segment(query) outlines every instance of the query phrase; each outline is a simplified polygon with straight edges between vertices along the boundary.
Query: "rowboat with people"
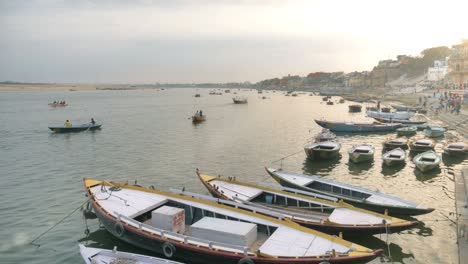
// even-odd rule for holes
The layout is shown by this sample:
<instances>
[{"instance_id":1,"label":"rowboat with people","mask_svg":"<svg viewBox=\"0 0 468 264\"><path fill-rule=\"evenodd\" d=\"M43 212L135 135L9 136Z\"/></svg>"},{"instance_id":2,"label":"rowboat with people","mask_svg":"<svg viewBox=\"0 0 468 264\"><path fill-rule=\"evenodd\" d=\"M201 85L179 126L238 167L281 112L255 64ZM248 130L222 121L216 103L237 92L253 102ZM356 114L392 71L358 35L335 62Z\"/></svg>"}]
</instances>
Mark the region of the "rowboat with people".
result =
<instances>
[{"instance_id":1,"label":"rowboat with people","mask_svg":"<svg viewBox=\"0 0 468 264\"><path fill-rule=\"evenodd\" d=\"M358 208L337 199L316 194L294 190L285 191L285 187L275 187L256 185L239 181L232 177L227 178L218 176L218 177L201 174L197 169L197 175L203 184L213 196L244 204L266 209L275 213L280 213L292 221L304 226L328 233L337 234L344 231L344 235L355 234L374 234L390 232L392 233L411 228L417 222L404 220Z\"/></svg>"},{"instance_id":2,"label":"rowboat with people","mask_svg":"<svg viewBox=\"0 0 468 264\"><path fill-rule=\"evenodd\" d=\"M317 264L325 260L334 263L344 263L367 262L382 254L382 249L373 250L345 240L341 238L303 227L287 219L283 216L260 208L187 192L183 190L169 192L133 185L84 178L84 187L91 206L103 227L117 238L138 247L163 255L167 258L174 258L201 263L215 263L250 264L254 263L275 264L293 263L298 264Z\"/></svg>"},{"instance_id":3,"label":"rowboat with people","mask_svg":"<svg viewBox=\"0 0 468 264\"><path fill-rule=\"evenodd\" d=\"M283 186L301 190L308 192L316 193L340 199L355 206L365 209L381 213L387 213L390 215L419 215L432 212L434 209L403 200L399 198L375 191L326 179L322 177L305 175L287 172L278 169L266 168L266 170L270 176Z\"/></svg>"},{"instance_id":4,"label":"rowboat with people","mask_svg":"<svg viewBox=\"0 0 468 264\"><path fill-rule=\"evenodd\" d=\"M90 131L101 129L102 125L102 122L94 122L96 123L89 122L91 123L74 124L69 126L65 125L57 125L49 126L48 128L52 131L56 133L66 133L79 132L91 130Z\"/></svg>"}]
</instances>

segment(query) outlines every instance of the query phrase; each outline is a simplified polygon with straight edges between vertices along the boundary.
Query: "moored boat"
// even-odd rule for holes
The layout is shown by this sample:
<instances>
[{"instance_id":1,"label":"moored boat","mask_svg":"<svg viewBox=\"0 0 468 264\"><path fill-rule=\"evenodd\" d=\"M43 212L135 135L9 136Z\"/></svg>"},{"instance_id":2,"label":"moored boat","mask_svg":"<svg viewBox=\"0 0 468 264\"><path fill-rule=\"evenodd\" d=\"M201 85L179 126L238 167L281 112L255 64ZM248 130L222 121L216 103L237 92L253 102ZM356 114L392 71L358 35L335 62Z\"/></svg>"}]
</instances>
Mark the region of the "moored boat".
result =
<instances>
[{"instance_id":1,"label":"moored boat","mask_svg":"<svg viewBox=\"0 0 468 264\"><path fill-rule=\"evenodd\" d=\"M275 213L279 213L291 220L304 226L329 233L336 234L344 231L346 236L351 233L356 234L370 234L385 233L385 227L388 227L388 231L395 232L410 228L416 223L369 211L363 209L359 209L335 198L324 197L310 193L295 190L297 193L288 192L281 189L256 185L238 181L231 177L227 179L221 177L217 177L201 174L197 171L198 177L213 196L245 204L267 209Z\"/></svg>"},{"instance_id":2,"label":"moored boat","mask_svg":"<svg viewBox=\"0 0 468 264\"><path fill-rule=\"evenodd\" d=\"M334 105L334 102L332 101L327 101L327 103L325 104L330 105Z\"/></svg>"},{"instance_id":3,"label":"moored boat","mask_svg":"<svg viewBox=\"0 0 468 264\"><path fill-rule=\"evenodd\" d=\"M407 127L403 127L396 129L398 137L399 136L411 136L416 134L417 132L417 127L415 126L405 126Z\"/></svg>"},{"instance_id":4,"label":"moored boat","mask_svg":"<svg viewBox=\"0 0 468 264\"><path fill-rule=\"evenodd\" d=\"M427 126L425 130L425 135L428 137L434 138L438 137L442 137L444 135L445 129L441 127L431 125L433 126Z\"/></svg>"},{"instance_id":5,"label":"moored boat","mask_svg":"<svg viewBox=\"0 0 468 264\"><path fill-rule=\"evenodd\" d=\"M339 152L341 148L341 144L337 142L331 141L323 141L325 142L320 142L307 144L304 148L306 154L309 159L315 159L313 160L322 159L330 159L335 157L338 156Z\"/></svg>"},{"instance_id":6,"label":"moored boat","mask_svg":"<svg viewBox=\"0 0 468 264\"><path fill-rule=\"evenodd\" d=\"M374 118L383 118L402 119L407 120L414 116L414 113L412 112L390 112L390 113L378 111L368 111L366 112L367 116Z\"/></svg>"},{"instance_id":7,"label":"moored boat","mask_svg":"<svg viewBox=\"0 0 468 264\"><path fill-rule=\"evenodd\" d=\"M463 156L468 155L468 145L464 142L455 142L453 143L449 143L444 146L444 153L451 156Z\"/></svg>"},{"instance_id":8,"label":"moored boat","mask_svg":"<svg viewBox=\"0 0 468 264\"><path fill-rule=\"evenodd\" d=\"M348 106L349 112L361 112L362 108L362 105L356 104L352 104L354 105L350 105Z\"/></svg>"},{"instance_id":9,"label":"moored boat","mask_svg":"<svg viewBox=\"0 0 468 264\"><path fill-rule=\"evenodd\" d=\"M408 139L406 138L397 138L393 139L389 139L383 143L384 147L384 148L389 149L399 148L403 149L407 149L408 147Z\"/></svg>"},{"instance_id":10,"label":"moored boat","mask_svg":"<svg viewBox=\"0 0 468 264\"><path fill-rule=\"evenodd\" d=\"M413 112L418 111L423 109L420 107L412 107L400 105L392 104L390 105L397 111L411 111Z\"/></svg>"},{"instance_id":11,"label":"moored boat","mask_svg":"<svg viewBox=\"0 0 468 264\"><path fill-rule=\"evenodd\" d=\"M340 98L339 101L339 103L345 103L345 99L344 98Z\"/></svg>"},{"instance_id":12,"label":"moored boat","mask_svg":"<svg viewBox=\"0 0 468 264\"><path fill-rule=\"evenodd\" d=\"M348 151L349 156L349 160L355 163L359 163L367 161L372 161L374 158L374 153L375 149L372 145L366 144L362 144L358 145L353 145Z\"/></svg>"},{"instance_id":13,"label":"moored boat","mask_svg":"<svg viewBox=\"0 0 468 264\"><path fill-rule=\"evenodd\" d=\"M73 125L69 127L63 126L49 126L48 128L52 131L56 133L63 133L80 132L84 131L101 129L102 123L100 122L96 122L95 124L89 123Z\"/></svg>"},{"instance_id":14,"label":"moored boat","mask_svg":"<svg viewBox=\"0 0 468 264\"><path fill-rule=\"evenodd\" d=\"M315 142L332 141L336 139L336 134L329 131L331 130L323 128L321 132L317 134L315 138Z\"/></svg>"},{"instance_id":15,"label":"moored boat","mask_svg":"<svg viewBox=\"0 0 468 264\"><path fill-rule=\"evenodd\" d=\"M415 140L410 142L410 147L411 151L415 151L418 152L432 150L434 149L435 145L434 141L430 139L418 139L420 140Z\"/></svg>"},{"instance_id":16,"label":"moored boat","mask_svg":"<svg viewBox=\"0 0 468 264\"><path fill-rule=\"evenodd\" d=\"M206 121L206 115L196 115L192 116L192 121L193 123L197 123L201 122Z\"/></svg>"},{"instance_id":17,"label":"moored boat","mask_svg":"<svg viewBox=\"0 0 468 264\"><path fill-rule=\"evenodd\" d=\"M385 165L390 166L398 164L402 164L405 163L405 160L407 156L405 151L403 149L399 148L395 148L395 149L390 150L382 155L382 159Z\"/></svg>"},{"instance_id":18,"label":"moored boat","mask_svg":"<svg viewBox=\"0 0 468 264\"><path fill-rule=\"evenodd\" d=\"M251 263L280 264L289 263L302 264L319 263L325 259L333 263L362 262L369 261L381 254L382 250L372 250L351 242L310 229L301 226L288 220L281 214L276 214L276 217L268 217L273 213L259 208L224 200L199 198L192 194L183 192L175 193L165 192L143 187L104 181L84 179L85 190L95 213L106 230L116 237L135 246L161 254L168 258L176 258L203 263Z\"/></svg>"},{"instance_id":19,"label":"moored boat","mask_svg":"<svg viewBox=\"0 0 468 264\"><path fill-rule=\"evenodd\" d=\"M248 101L246 97L241 97L237 96L233 98L232 99L235 104L244 104L248 103Z\"/></svg>"},{"instance_id":20,"label":"moored boat","mask_svg":"<svg viewBox=\"0 0 468 264\"><path fill-rule=\"evenodd\" d=\"M377 118L379 117L373 119L383 123L400 123L403 125L421 125L426 123L426 121L414 121L402 119L383 118Z\"/></svg>"},{"instance_id":21,"label":"moored boat","mask_svg":"<svg viewBox=\"0 0 468 264\"><path fill-rule=\"evenodd\" d=\"M161 264L181 264L183 263L160 258L137 254L118 251L114 247L114 250L110 250L98 248L87 247L81 244L79 244L80 253L82 257L86 264L96 264L100 263L105 264Z\"/></svg>"},{"instance_id":22,"label":"moored boat","mask_svg":"<svg viewBox=\"0 0 468 264\"><path fill-rule=\"evenodd\" d=\"M441 159L441 157L435 152L431 150L419 154L414 157L413 160L417 168L423 172L426 172L434 169L438 167L440 163Z\"/></svg>"},{"instance_id":23,"label":"moored boat","mask_svg":"<svg viewBox=\"0 0 468 264\"><path fill-rule=\"evenodd\" d=\"M334 132L382 132L393 131L399 127L402 125L398 123L392 124L382 124L366 123L344 122L337 122L321 120L314 120L320 126L328 129Z\"/></svg>"},{"instance_id":24,"label":"moored boat","mask_svg":"<svg viewBox=\"0 0 468 264\"><path fill-rule=\"evenodd\" d=\"M390 215L418 215L432 212L434 209L403 200L399 198L359 187L337 182L319 177L286 172L276 169L266 168L268 174L274 178L279 183L283 186L333 197L344 200L346 202L361 208L382 213L386 212Z\"/></svg>"}]
</instances>

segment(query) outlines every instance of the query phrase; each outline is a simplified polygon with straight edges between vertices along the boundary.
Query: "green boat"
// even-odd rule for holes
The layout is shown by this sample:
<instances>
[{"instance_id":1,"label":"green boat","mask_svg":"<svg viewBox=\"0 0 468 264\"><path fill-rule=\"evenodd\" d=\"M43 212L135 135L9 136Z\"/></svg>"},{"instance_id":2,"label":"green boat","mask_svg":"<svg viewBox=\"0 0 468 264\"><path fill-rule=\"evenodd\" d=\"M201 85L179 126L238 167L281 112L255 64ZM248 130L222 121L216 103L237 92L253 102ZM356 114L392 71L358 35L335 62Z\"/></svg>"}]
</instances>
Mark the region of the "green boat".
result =
<instances>
[{"instance_id":1,"label":"green boat","mask_svg":"<svg viewBox=\"0 0 468 264\"><path fill-rule=\"evenodd\" d=\"M408 127L403 127L396 129L398 137L399 136L410 136L415 135L417 131L417 127L415 126L406 126Z\"/></svg>"}]
</instances>

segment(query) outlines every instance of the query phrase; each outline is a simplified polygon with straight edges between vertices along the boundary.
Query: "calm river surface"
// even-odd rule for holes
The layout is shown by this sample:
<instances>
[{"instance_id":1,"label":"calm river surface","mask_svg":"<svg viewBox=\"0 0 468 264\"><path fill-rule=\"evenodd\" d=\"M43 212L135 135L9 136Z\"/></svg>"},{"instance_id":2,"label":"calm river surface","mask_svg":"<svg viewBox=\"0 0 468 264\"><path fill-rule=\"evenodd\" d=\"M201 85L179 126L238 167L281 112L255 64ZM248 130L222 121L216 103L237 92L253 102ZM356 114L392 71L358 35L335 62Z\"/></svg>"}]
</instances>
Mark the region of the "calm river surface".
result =
<instances>
[{"instance_id":1,"label":"calm river surface","mask_svg":"<svg viewBox=\"0 0 468 264\"><path fill-rule=\"evenodd\" d=\"M185 187L190 191L208 194L195 175L196 168L209 174L221 174L254 183L265 182L276 184L264 171L264 166L279 167L281 162L271 162L297 152L281 163L284 170L314 174L384 192L436 208L433 213L416 217L425 223L412 230L390 235L387 240L394 263L456 263L456 247L455 226L452 222L455 218L453 173L463 165L460 161L444 159L441 169L432 173L421 174L415 171L415 166L409 159L403 168L395 169L383 168L380 156L383 141L394 134L340 136L339 140L343 145L340 159L329 162L308 162L302 148L320 129L313 121L314 117L336 120L368 120L363 113L348 114L348 103L329 106L322 102L321 97L302 94L297 97L287 97L282 93L263 93L268 99L262 100L260 95L252 91L238 91L239 95L249 96L249 103L245 105L232 104L232 94L208 95L208 89L170 89L166 90L46 92L0 92L0 175L2 183L0 187L0 263L82 263L77 244L81 242L93 246L111 248L115 245L122 250L151 254L118 241L104 230L99 230L97 220L87 220L91 233L86 237L83 217L79 210L36 242L40 247L29 245L30 241L56 223L84 202L83 177L120 181L135 181L144 186L154 185L162 190ZM67 118L73 122L88 121L92 117L105 123L101 131L68 134L53 134L46 127L50 124L62 124ZM346 150L354 143L372 143L376 148L375 161L369 165L358 166L348 163ZM385 248L385 254L389 254L384 234L353 240L369 248ZM205 123L194 126L189 118L199 108L208 116ZM55 100L68 100L70 107L52 109L46 104ZM390 262L387 258L382 257L371 263ZM439 154L445 139L440 139L437 148ZM200 93L202 98L193 98L194 93Z\"/></svg>"}]
</instances>

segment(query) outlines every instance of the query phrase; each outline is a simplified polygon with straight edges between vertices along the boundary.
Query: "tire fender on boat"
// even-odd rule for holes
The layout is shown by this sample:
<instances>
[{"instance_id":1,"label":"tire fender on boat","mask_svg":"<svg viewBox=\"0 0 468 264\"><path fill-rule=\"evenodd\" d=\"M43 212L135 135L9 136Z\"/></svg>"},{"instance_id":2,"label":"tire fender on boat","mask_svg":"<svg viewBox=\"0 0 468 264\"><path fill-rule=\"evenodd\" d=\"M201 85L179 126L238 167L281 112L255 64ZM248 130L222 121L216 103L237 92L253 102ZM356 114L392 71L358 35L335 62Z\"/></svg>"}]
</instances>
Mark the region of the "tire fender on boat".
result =
<instances>
[{"instance_id":1,"label":"tire fender on boat","mask_svg":"<svg viewBox=\"0 0 468 264\"><path fill-rule=\"evenodd\" d=\"M245 257L247 258L243 258L238 261L238 264L255 264L255 263L251 258Z\"/></svg>"},{"instance_id":2,"label":"tire fender on boat","mask_svg":"<svg viewBox=\"0 0 468 264\"><path fill-rule=\"evenodd\" d=\"M123 223L117 222L116 222L114 226L114 230L116 234L120 237L122 237L124 234L125 230L122 224Z\"/></svg>"},{"instance_id":3,"label":"tire fender on boat","mask_svg":"<svg viewBox=\"0 0 468 264\"><path fill-rule=\"evenodd\" d=\"M164 242L166 243L163 243L162 248L164 256L168 258L172 258L174 254L176 251L176 249L174 245L168 242Z\"/></svg>"}]
</instances>

